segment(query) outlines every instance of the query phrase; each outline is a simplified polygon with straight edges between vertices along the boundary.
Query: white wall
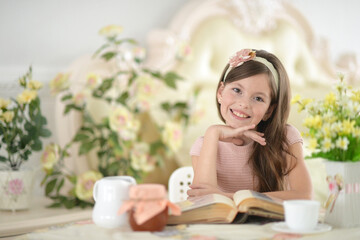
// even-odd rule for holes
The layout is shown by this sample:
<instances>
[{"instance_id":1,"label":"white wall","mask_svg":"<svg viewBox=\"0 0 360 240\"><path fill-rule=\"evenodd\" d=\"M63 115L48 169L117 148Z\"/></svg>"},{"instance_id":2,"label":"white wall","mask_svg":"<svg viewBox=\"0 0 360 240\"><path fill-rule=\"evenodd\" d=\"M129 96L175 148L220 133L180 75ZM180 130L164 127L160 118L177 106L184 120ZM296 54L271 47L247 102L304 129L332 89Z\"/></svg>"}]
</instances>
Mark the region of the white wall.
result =
<instances>
[{"instance_id":1,"label":"white wall","mask_svg":"<svg viewBox=\"0 0 360 240\"><path fill-rule=\"evenodd\" d=\"M32 63L35 72L57 72L63 69L80 56L94 52L100 45L103 39L97 34L100 28L108 24L119 24L124 26L124 36L130 36L144 43L148 32L154 28L164 28L178 9L186 1L182 0L89 0L14 0L0 0L0 77L0 82L7 81L4 76L16 77L23 72L28 65Z\"/></svg>"},{"instance_id":2,"label":"white wall","mask_svg":"<svg viewBox=\"0 0 360 240\"><path fill-rule=\"evenodd\" d=\"M360 61L360 16L359 12L360 6L360 1L356 0L310 0L286 0L299 10L308 21L312 27L316 35L327 40L330 53L332 60L335 61L342 53L356 53L359 63Z\"/></svg>"},{"instance_id":3,"label":"white wall","mask_svg":"<svg viewBox=\"0 0 360 240\"><path fill-rule=\"evenodd\" d=\"M102 39L97 33L102 26L112 23L124 25L124 36L130 36L145 44L147 35L152 28L165 28L172 17L183 4L190 0L87 0L79 0L75 1L69 0L0 0L0 82L8 81L17 77L24 71L28 65L32 63L40 81L47 81L49 76L64 69L74 60L78 57L92 52L102 43ZM287 0L303 13L309 21L317 36L327 39L333 61L343 52L353 52L360 56L360 30L358 26L360 19L358 12L360 8L360 1L354 0L320 0L316 1L310 0Z\"/></svg>"}]
</instances>

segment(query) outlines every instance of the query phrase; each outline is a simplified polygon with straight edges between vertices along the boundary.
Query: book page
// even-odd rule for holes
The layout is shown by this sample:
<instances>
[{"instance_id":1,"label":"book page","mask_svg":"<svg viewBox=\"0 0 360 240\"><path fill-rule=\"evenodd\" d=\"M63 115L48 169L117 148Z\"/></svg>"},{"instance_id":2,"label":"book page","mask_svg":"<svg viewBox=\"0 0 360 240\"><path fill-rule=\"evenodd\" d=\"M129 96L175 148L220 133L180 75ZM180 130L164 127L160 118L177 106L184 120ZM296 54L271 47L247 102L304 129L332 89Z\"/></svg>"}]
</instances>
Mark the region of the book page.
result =
<instances>
[{"instance_id":1,"label":"book page","mask_svg":"<svg viewBox=\"0 0 360 240\"><path fill-rule=\"evenodd\" d=\"M265 210L271 212L275 212L279 214L283 214L283 207L281 203L279 202L274 201L273 199L269 197L264 194L249 190L243 190L236 192L234 195L234 201L236 205L238 208L239 212L245 212L249 211L250 208L256 208Z\"/></svg>"}]
</instances>

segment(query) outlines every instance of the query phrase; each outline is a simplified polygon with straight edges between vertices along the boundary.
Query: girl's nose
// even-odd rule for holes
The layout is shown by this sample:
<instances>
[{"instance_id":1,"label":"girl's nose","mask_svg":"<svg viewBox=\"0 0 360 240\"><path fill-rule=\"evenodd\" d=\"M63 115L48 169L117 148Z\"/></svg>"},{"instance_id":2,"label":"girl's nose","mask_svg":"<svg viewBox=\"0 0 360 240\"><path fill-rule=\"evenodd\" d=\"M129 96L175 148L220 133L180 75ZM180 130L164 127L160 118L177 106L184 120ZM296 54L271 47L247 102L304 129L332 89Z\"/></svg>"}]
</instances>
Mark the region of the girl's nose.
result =
<instances>
[{"instance_id":1,"label":"girl's nose","mask_svg":"<svg viewBox=\"0 0 360 240\"><path fill-rule=\"evenodd\" d=\"M239 105L243 108L248 108L249 106L249 100L245 98L241 98L238 102Z\"/></svg>"}]
</instances>

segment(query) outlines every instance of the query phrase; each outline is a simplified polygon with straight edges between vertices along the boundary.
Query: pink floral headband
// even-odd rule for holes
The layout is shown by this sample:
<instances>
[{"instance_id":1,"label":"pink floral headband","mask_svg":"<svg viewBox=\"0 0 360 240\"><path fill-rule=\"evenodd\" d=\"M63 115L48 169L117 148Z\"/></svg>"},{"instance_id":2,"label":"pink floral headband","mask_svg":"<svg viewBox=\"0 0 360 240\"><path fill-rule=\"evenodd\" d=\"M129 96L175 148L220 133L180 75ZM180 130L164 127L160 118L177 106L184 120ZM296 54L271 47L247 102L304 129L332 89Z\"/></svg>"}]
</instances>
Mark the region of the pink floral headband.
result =
<instances>
[{"instance_id":1,"label":"pink floral headband","mask_svg":"<svg viewBox=\"0 0 360 240\"><path fill-rule=\"evenodd\" d=\"M278 89L278 84L279 80L278 73L271 62L264 58L256 56L256 52L250 49L242 49L229 58L229 66L230 66L227 72L241 65L245 62L252 60L259 62L260 62L266 66L271 72L273 76L275 81L276 89ZM225 83L225 78L227 74L225 74L223 80Z\"/></svg>"}]
</instances>

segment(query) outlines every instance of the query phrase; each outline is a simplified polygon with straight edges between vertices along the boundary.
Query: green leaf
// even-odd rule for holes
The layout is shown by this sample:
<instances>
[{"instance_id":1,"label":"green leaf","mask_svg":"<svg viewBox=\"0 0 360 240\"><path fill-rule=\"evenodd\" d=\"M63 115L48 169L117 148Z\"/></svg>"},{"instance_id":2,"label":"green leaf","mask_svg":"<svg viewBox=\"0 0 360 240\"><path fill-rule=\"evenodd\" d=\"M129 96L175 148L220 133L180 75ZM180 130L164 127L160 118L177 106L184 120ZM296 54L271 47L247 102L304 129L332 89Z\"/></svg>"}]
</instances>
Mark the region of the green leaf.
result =
<instances>
[{"instance_id":1,"label":"green leaf","mask_svg":"<svg viewBox=\"0 0 360 240\"><path fill-rule=\"evenodd\" d=\"M96 51L93 56L94 57L98 55L101 51L109 46L109 44L107 43L105 44L104 44L98 49Z\"/></svg>"},{"instance_id":2,"label":"green leaf","mask_svg":"<svg viewBox=\"0 0 360 240\"><path fill-rule=\"evenodd\" d=\"M44 128L40 130L40 134L38 134L42 137L46 137L44 138L49 137L52 135L52 134L50 130Z\"/></svg>"},{"instance_id":3,"label":"green leaf","mask_svg":"<svg viewBox=\"0 0 360 240\"><path fill-rule=\"evenodd\" d=\"M66 200L62 200L64 201L62 202L67 209L70 209L76 206L76 199L64 199Z\"/></svg>"},{"instance_id":4,"label":"green leaf","mask_svg":"<svg viewBox=\"0 0 360 240\"><path fill-rule=\"evenodd\" d=\"M73 98L73 97L72 93L68 93L70 94L65 95L61 98L61 102L62 101L68 100Z\"/></svg>"},{"instance_id":5,"label":"green leaf","mask_svg":"<svg viewBox=\"0 0 360 240\"><path fill-rule=\"evenodd\" d=\"M75 136L73 141L77 142L81 141L84 141L89 139L89 136L85 134L81 133L77 133L79 134L75 134L77 135Z\"/></svg>"},{"instance_id":6,"label":"green leaf","mask_svg":"<svg viewBox=\"0 0 360 240\"><path fill-rule=\"evenodd\" d=\"M52 180L47 183L45 189L45 195L48 196L54 189L56 185L57 180L56 178Z\"/></svg>"},{"instance_id":7,"label":"green leaf","mask_svg":"<svg viewBox=\"0 0 360 240\"><path fill-rule=\"evenodd\" d=\"M29 132L33 131L33 125L31 123L27 122L24 124L24 126L25 130Z\"/></svg>"},{"instance_id":8,"label":"green leaf","mask_svg":"<svg viewBox=\"0 0 360 240\"><path fill-rule=\"evenodd\" d=\"M64 184L65 180L63 177L57 187L56 192L58 195L60 191Z\"/></svg>"},{"instance_id":9,"label":"green leaf","mask_svg":"<svg viewBox=\"0 0 360 240\"><path fill-rule=\"evenodd\" d=\"M66 175L68 176L66 176L69 181L73 184L76 184L77 178L76 176Z\"/></svg>"},{"instance_id":10,"label":"green leaf","mask_svg":"<svg viewBox=\"0 0 360 240\"><path fill-rule=\"evenodd\" d=\"M171 88L177 89L176 88L176 81L182 79L181 77L174 72L169 72L164 76L164 80L166 84L167 85Z\"/></svg>"},{"instance_id":11,"label":"green leaf","mask_svg":"<svg viewBox=\"0 0 360 240\"><path fill-rule=\"evenodd\" d=\"M177 102L174 106L175 108L179 108L183 109L187 107L187 104L184 102Z\"/></svg>"},{"instance_id":12,"label":"green leaf","mask_svg":"<svg viewBox=\"0 0 360 240\"><path fill-rule=\"evenodd\" d=\"M39 139L35 139L33 144L31 145L31 149L35 151L40 151L42 148L42 143Z\"/></svg>"},{"instance_id":13,"label":"green leaf","mask_svg":"<svg viewBox=\"0 0 360 240\"><path fill-rule=\"evenodd\" d=\"M170 111L171 107L171 104L167 102L161 104L162 109L166 111Z\"/></svg>"},{"instance_id":14,"label":"green leaf","mask_svg":"<svg viewBox=\"0 0 360 240\"><path fill-rule=\"evenodd\" d=\"M94 143L92 142L83 142L80 146L79 151L79 155L82 155L87 153L93 149L94 145Z\"/></svg>"},{"instance_id":15,"label":"green leaf","mask_svg":"<svg viewBox=\"0 0 360 240\"><path fill-rule=\"evenodd\" d=\"M108 165L106 169L108 170L106 171L110 174L108 175L117 175L118 171L119 171L121 166L120 163L121 162L112 162L112 163Z\"/></svg>"},{"instance_id":16,"label":"green leaf","mask_svg":"<svg viewBox=\"0 0 360 240\"><path fill-rule=\"evenodd\" d=\"M128 99L129 95L129 93L127 91L123 93L122 92L121 96L119 96L116 100L116 102L120 103L124 105L126 104L126 100Z\"/></svg>"},{"instance_id":17,"label":"green leaf","mask_svg":"<svg viewBox=\"0 0 360 240\"><path fill-rule=\"evenodd\" d=\"M158 141L151 143L150 148L150 155L155 155L159 148L160 149L165 147L165 146L161 141Z\"/></svg>"},{"instance_id":18,"label":"green leaf","mask_svg":"<svg viewBox=\"0 0 360 240\"><path fill-rule=\"evenodd\" d=\"M81 131L88 132L92 134L94 134L94 130L93 129L89 127L84 127L84 126L80 128Z\"/></svg>"},{"instance_id":19,"label":"green leaf","mask_svg":"<svg viewBox=\"0 0 360 240\"><path fill-rule=\"evenodd\" d=\"M0 162L7 162L7 158L3 156L0 156Z\"/></svg>"},{"instance_id":20,"label":"green leaf","mask_svg":"<svg viewBox=\"0 0 360 240\"><path fill-rule=\"evenodd\" d=\"M54 202L56 203L53 203L47 207L51 208L58 208L62 207L62 203L60 202Z\"/></svg>"},{"instance_id":21,"label":"green leaf","mask_svg":"<svg viewBox=\"0 0 360 240\"><path fill-rule=\"evenodd\" d=\"M108 61L117 55L117 53L115 52L108 52L104 53L101 57L103 58L107 61Z\"/></svg>"}]
</instances>

